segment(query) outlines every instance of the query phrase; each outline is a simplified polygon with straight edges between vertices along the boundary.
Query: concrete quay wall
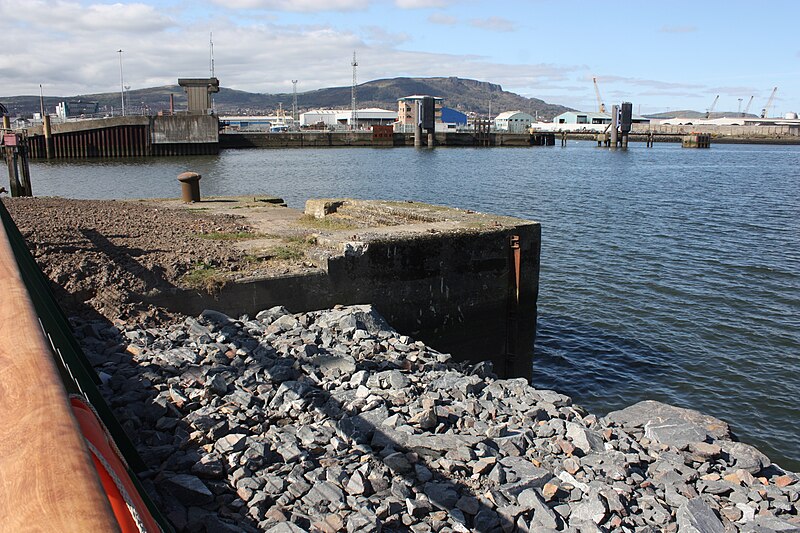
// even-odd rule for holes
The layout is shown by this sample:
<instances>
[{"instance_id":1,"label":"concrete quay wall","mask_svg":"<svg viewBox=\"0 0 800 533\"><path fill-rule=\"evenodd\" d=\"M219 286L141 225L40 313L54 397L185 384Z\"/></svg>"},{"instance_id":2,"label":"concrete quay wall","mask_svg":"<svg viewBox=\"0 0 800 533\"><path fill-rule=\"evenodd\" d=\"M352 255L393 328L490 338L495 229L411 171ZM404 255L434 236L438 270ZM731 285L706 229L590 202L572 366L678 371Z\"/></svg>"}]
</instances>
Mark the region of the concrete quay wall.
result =
<instances>
[{"instance_id":1,"label":"concrete quay wall","mask_svg":"<svg viewBox=\"0 0 800 533\"><path fill-rule=\"evenodd\" d=\"M752 136L718 135L710 134L712 147L715 144L758 144L781 145L796 145L800 144L800 136L779 136L775 137L763 136ZM684 135L665 133L655 133L653 140L657 143L681 143ZM567 138L573 140L596 141L597 134L581 133L568 133ZM641 142L646 143L648 139L648 134L632 133L629 138L629 142Z\"/></svg>"},{"instance_id":2,"label":"concrete quay wall","mask_svg":"<svg viewBox=\"0 0 800 533\"><path fill-rule=\"evenodd\" d=\"M357 146L373 146L372 132L367 131L351 132L337 132L314 131L310 132L288 132L274 133L262 132L228 133L220 134L220 148L274 148L297 147L334 147Z\"/></svg>"},{"instance_id":3,"label":"concrete quay wall","mask_svg":"<svg viewBox=\"0 0 800 533\"><path fill-rule=\"evenodd\" d=\"M729 136L733 137L760 138L773 138L792 137L800 139L800 125L746 125L742 126L707 124L699 124L695 125L662 125L634 126L632 134L646 134L649 130L660 135L674 135L679 136L694 133L708 133L718 137Z\"/></svg>"},{"instance_id":4,"label":"concrete quay wall","mask_svg":"<svg viewBox=\"0 0 800 533\"><path fill-rule=\"evenodd\" d=\"M531 348L535 335L541 234L538 222L519 221L516 225L448 233L381 238L364 242L345 243L343 252L325 258L319 271L281 277L228 283L215 293L175 288L172 292L148 297L150 303L194 316L206 309L215 309L234 316L282 305L296 313L343 305L371 303L397 328L444 351L451 351L463 358L486 359L489 354L499 374L531 377ZM509 243L511 234L520 237L519 304L514 306L515 297L509 287L514 265ZM519 353L509 362L505 355L506 341L509 337Z\"/></svg>"},{"instance_id":5,"label":"concrete quay wall","mask_svg":"<svg viewBox=\"0 0 800 533\"><path fill-rule=\"evenodd\" d=\"M219 122L217 117L209 115L175 115L171 116L152 116L150 124L152 144L183 143L217 143L219 139L218 134Z\"/></svg>"},{"instance_id":6,"label":"concrete quay wall","mask_svg":"<svg viewBox=\"0 0 800 533\"><path fill-rule=\"evenodd\" d=\"M218 118L210 115L176 115L172 116L131 116L86 120L52 124L48 136L41 125L28 130L31 157L38 158L53 158L140 157L166 155L188 155L217 153L219 148Z\"/></svg>"},{"instance_id":7,"label":"concrete quay wall","mask_svg":"<svg viewBox=\"0 0 800 533\"><path fill-rule=\"evenodd\" d=\"M220 133L220 148L279 148L376 146L414 146L414 136L410 133L394 133L391 140L374 138L371 131L348 132L304 131L275 133L261 132ZM471 132L441 132L435 134L435 142L437 146L479 146L488 144L490 146L513 146L554 145L554 134L541 134L491 133L484 139Z\"/></svg>"},{"instance_id":8,"label":"concrete quay wall","mask_svg":"<svg viewBox=\"0 0 800 533\"><path fill-rule=\"evenodd\" d=\"M51 133L56 134L79 132L107 128L125 126L149 126L151 117L143 116L119 116L106 118L83 120L77 120L65 122L53 122L51 125ZM32 136L43 135L43 125L39 125L28 128L28 134Z\"/></svg>"}]
</instances>

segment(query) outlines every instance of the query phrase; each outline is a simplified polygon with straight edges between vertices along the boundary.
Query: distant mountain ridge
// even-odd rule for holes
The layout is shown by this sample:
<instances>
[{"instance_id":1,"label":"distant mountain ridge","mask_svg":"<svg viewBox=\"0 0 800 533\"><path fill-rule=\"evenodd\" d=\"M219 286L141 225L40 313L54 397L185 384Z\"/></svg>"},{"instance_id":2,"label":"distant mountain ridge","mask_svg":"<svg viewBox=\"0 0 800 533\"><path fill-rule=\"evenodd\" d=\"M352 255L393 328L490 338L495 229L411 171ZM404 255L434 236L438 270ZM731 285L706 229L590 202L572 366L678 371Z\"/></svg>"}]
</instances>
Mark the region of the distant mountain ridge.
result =
<instances>
[{"instance_id":1,"label":"distant mountain ridge","mask_svg":"<svg viewBox=\"0 0 800 533\"><path fill-rule=\"evenodd\" d=\"M488 114L490 106L492 116L504 111L521 110L546 121L571 108L556 104L552 104L536 98L527 98L512 92L504 91L500 85L476 80L453 77L413 78L400 77L370 81L357 86L357 103L359 108L378 107L393 110L397 109L397 99L406 96L421 94L443 97L445 106L465 112L475 112L482 115ZM252 93L223 87L214 96L215 107L218 114L271 114L281 105L286 112L292 111L292 93L269 94ZM176 111L186 107L186 98L182 88L177 85L131 90L126 93L126 106L130 112L139 113L142 108L149 108L153 112L169 109L169 95L173 93ZM300 112L315 108L350 108L351 98L351 86L325 88L296 94ZM120 105L120 94L113 92L62 97L44 97L45 106L50 113L55 105L63 101L97 101L101 112L115 109L118 113ZM39 96L15 96L11 97L0 97L0 103L6 105L12 115L27 116L39 111L40 107Z\"/></svg>"}]
</instances>

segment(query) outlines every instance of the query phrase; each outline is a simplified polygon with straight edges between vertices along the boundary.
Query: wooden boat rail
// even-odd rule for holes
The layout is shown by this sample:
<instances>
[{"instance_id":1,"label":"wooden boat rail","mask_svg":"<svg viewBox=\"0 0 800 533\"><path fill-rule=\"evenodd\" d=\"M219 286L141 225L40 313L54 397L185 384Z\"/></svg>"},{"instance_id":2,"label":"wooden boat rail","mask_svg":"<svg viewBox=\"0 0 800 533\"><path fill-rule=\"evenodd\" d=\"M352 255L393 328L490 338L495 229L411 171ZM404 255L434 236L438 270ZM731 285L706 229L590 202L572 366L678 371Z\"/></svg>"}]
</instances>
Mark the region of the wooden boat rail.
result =
<instances>
[{"instance_id":1,"label":"wooden boat rail","mask_svg":"<svg viewBox=\"0 0 800 533\"><path fill-rule=\"evenodd\" d=\"M118 526L94 468L87 446L70 409L67 393L53 358L51 347L44 334L29 293L25 285L5 228L0 224L0 375L0 399L3 413L0 428L0 523L4 531L57 531L61 532L118 531Z\"/></svg>"}]
</instances>

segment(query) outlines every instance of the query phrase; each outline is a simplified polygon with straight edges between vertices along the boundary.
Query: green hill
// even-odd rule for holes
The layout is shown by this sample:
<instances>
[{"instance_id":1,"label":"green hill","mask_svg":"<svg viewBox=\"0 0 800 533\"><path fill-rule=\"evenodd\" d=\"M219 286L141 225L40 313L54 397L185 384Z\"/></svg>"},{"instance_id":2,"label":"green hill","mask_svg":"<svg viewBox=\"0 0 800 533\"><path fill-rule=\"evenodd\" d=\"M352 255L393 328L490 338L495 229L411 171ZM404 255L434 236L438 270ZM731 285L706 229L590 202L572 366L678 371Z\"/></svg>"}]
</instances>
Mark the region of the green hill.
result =
<instances>
[{"instance_id":1,"label":"green hill","mask_svg":"<svg viewBox=\"0 0 800 533\"><path fill-rule=\"evenodd\" d=\"M377 107L394 110L397 106L397 99L414 94L425 94L444 98L444 105L465 112L488 113L490 102L493 116L503 111L522 110L545 120L570 109L560 105L548 103L536 98L528 98L503 90L500 85L475 80L452 77L443 78L396 78L370 81L357 86L358 108ZM251 93L222 87L214 97L215 106L218 114L266 114L274 112L280 105L289 112L292 106L292 93L270 94ZM186 107L186 99L182 88L176 85L130 90L126 97L127 112L140 113L146 108L152 113L169 109L169 95L173 93L176 111ZM347 86L320 89L297 94L299 112L314 108L350 108L351 98L351 88ZM59 97L45 96L45 108L52 113L56 104L62 101L86 101L97 102L100 112L120 111L120 94L112 92ZM28 116L40 110L39 96L0 97L12 116Z\"/></svg>"}]
</instances>

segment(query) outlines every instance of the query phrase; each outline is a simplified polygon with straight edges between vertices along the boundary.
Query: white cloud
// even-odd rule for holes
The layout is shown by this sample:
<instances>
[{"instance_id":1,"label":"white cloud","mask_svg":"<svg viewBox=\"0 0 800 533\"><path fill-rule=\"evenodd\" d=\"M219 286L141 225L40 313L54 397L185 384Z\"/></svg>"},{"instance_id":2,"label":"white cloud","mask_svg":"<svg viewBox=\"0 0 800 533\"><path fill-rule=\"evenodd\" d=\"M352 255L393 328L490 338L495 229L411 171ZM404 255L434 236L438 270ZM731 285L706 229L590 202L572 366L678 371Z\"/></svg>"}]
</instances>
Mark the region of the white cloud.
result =
<instances>
[{"instance_id":1,"label":"white cloud","mask_svg":"<svg viewBox=\"0 0 800 533\"><path fill-rule=\"evenodd\" d=\"M115 31L125 33L148 33L157 32L174 25L174 20L158 11L152 6L141 3L90 4L86 6L76 2L63 1L27 0L23 8L8 0L0 0L0 20L9 25L39 26L44 22L49 29L72 33L81 32L102 32Z\"/></svg>"},{"instance_id":2,"label":"white cloud","mask_svg":"<svg viewBox=\"0 0 800 533\"><path fill-rule=\"evenodd\" d=\"M119 87L119 48L123 49L125 84L135 89L176 83L178 77L201 77L208 74L208 32L213 30L216 73L224 87L262 93L290 92L292 79L299 79L299 91L350 84L352 72L350 64L354 49L358 54L360 81L403 76L454 76L484 80L535 92L548 84L564 80L577 67L540 64L498 64L482 56L400 50L397 45L407 36L389 32L390 26L360 29L359 33L338 30L328 26L284 26L261 17L245 22L220 16L206 20L187 20L174 14L172 18L140 4L108 5L107 10L85 5L81 14L74 3L31 0L31 7L24 15L7 0L0 0L5 51L0 57L0 96L38 93L38 84L43 83L45 95L72 95L116 91ZM80 18L74 25L53 22L53 16L43 16L48 7L54 12ZM115 17L128 22L130 28L120 29L122 22L104 28L100 21ZM147 19L158 21L152 28L140 28Z\"/></svg>"},{"instance_id":3,"label":"white cloud","mask_svg":"<svg viewBox=\"0 0 800 533\"><path fill-rule=\"evenodd\" d=\"M444 14L445 13L432 13L427 20L433 24L446 25L454 25L458 23L458 19L456 17Z\"/></svg>"},{"instance_id":4,"label":"white cloud","mask_svg":"<svg viewBox=\"0 0 800 533\"><path fill-rule=\"evenodd\" d=\"M404 32L388 32L385 28L378 26L369 26L365 28L368 41L375 43L394 45L400 44L410 40L410 36Z\"/></svg>"},{"instance_id":5,"label":"white cloud","mask_svg":"<svg viewBox=\"0 0 800 533\"><path fill-rule=\"evenodd\" d=\"M395 5L400 8L405 9L414 9L437 8L445 7L451 4L452 0L395 0Z\"/></svg>"},{"instance_id":6,"label":"white cloud","mask_svg":"<svg viewBox=\"0 0 800 533\"><path fill-rule=\"evenodd\" d=\"M516 27L514 23L510 20L500 17L493 16L483 19L474 19L470 20L470 25L474 27L491 31L502 32L507 32L514 31Z\"/></svg>"},{"instance_id":7,"label":"white cloud","mask_svg":"<svg viewBox=\"0 0 800 533\"><path fill-rule=\"evenodd\" d=\"M598 77L598 80L605 84L606 82L626 85L631 86L651 88L665 91L674 90L705 90L705 86L700 84L692 83L670 82L665 82L660 80L656 80L628 77L609 75L604 75L602 78Z\"/></svg>"},{"instance_id":8,"label":"white cloud","mask_svg":"<svg viewBox=\"0 0 800 533\"><path fill-rule=\"evenodd\" d=\"M760 90L757 88L750 86L718 86L716 87L710 87L706 90L710 93L725 95L729 96L742 97L759 94Z\"/></svg>"},{"instance_id":9,"label":"white cloud","mask_svg":"<svg viewBox=\"0 0 800 533\"><path fill-rule=\"evenodd\" d=\"M230 9L260 9L280 11L299 12L347 11L353 11L366 9L370 5L370 0L214 0L214 3Z\"/></svg>"}]
</instances>

